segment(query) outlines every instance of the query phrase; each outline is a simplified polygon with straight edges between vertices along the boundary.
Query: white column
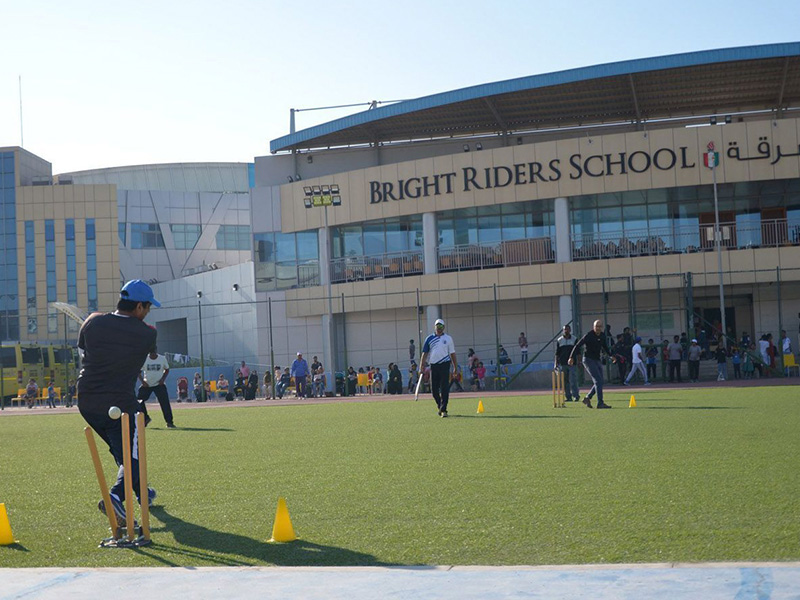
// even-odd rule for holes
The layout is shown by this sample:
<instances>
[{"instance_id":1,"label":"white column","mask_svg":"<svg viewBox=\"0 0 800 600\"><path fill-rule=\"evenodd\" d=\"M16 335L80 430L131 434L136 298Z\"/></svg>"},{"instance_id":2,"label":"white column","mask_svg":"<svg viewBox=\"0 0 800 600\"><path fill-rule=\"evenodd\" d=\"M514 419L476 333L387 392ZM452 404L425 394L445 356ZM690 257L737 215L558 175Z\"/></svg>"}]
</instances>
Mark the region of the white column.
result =
<instances>
[{"instance_id":1,"label":"white column","mask_svg":"<svg viewBox=\"0 0 800 600\"><path fill-rule=\"evenodd\" d=\"M570 227L569 216L569 203L567 198L563 197L559 197L554 200L554 209L556 240L556 262L560 263L564 262L568 262L572 261L571 252Z\"/></svg>"},{"instance_id":2,"label":"white column","mask_svg":"<svg viewBox=\"0 0 800 600\"><path fill-rule=\"evenodd\" d=\"M436 213L423 213L423 236L424 258L424 274L433 274L438 273L438 260L437 256L438 236Z\"/></svg>"},{"instance_id":3,"label":"white column","mask_svg":"<svg viewBox=\"0 0 800 600\"><path fill-rule=\"evenodd\" d=\"M434 274L438 273L438 233L436 213L423 213L423 220L424 267L424 274ZM435 320L441 317L441 311L440 306L436 305L426 306L426 317L427 329L426 334L433 332L433 327Z\"/></svg>"},{"instance_id":4,"label":"white column","mask_svg":"<svg viewBox=\"0 0 800 600\"><path fill-rule=\"evenodd\" d=\"M567 295L559 296L559 329L571 321L573 317L572 302L571 296ZM574 331L580 330L573 324L571 329Z\"/></svg>"}]
</instances>

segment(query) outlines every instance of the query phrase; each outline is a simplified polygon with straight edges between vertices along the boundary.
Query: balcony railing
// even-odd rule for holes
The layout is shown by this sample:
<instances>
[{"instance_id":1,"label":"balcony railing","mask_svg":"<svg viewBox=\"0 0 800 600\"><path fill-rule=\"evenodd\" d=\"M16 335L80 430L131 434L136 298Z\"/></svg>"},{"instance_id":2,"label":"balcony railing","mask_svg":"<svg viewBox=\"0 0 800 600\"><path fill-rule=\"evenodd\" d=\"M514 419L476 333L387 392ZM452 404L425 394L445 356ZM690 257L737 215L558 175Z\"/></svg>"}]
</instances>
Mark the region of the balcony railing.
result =
<instances>
[{"instance_id":1,"label":"balcony railing","mask_svg":"<svg viewBox=\"0 0 800 600\"><path fill-rule=\"evenodd\" d=\"M509 240L500 242L480 244L470 244L450 246L442 246L438 248L438 267L440 272L460 271L537 264L545 263L554 261L553 241L549 238L536 238L532 239Z\"/></svg>"},{"instance_id":2,"label":"balcony railing","mask_svg":"<svg viewBox=\"0 0 800 600\"><path fill-rule=\"evenodd\" d=\"M591 260L605 258L628 257L706 251L715 249L714 224L703 224L698 226L691 226L603 232L583 234L572 237L572 260ZM720 223L721 247L727 249L735 249L765 247L774 247L800 244L800 223L788 223L786 219L776 219L743 224L730 223Z\"/></svg>"},{"instance_id":3,"label":"balcony railing","mask_svg":"<svg viewBox=\"0 0 800 600\"><path fill-rule=\"evenodd\" d=\"M353 256L333 259L330 264L331 283L339 283L351 281L360 281L388 277L399 277L411 275L419 275L423 273L423 254L422 250L409 251L369 256Z\"/></svg>"}]
</instances>

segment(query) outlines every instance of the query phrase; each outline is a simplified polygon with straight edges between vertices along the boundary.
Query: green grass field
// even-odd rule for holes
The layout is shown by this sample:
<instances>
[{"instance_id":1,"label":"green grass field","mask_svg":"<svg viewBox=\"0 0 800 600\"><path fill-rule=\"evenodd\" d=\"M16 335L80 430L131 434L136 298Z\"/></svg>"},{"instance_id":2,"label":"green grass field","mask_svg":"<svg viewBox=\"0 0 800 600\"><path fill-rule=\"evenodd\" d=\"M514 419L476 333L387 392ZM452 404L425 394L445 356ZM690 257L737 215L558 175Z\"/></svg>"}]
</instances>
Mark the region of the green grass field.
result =
<instances>
[{"instance_id":1,"label":"green grass field","mask_svg":"<svg viewBox=\"0 0 800 600\"><path fill-rule=\"evenodd\" d=\"M0 417L0 501L6 504L17 545L0 547L0 567L83 566L347 565L522 565L677 561L800 560L800 401L796 387L659 391L637 394L638 408L627 409L629 394L608 394L613 411L591 411L579 404L553 410L550 396L485 398L486 414L476 415L477 399L452 398L449 419L438 419L432 400L327 405L205 408L175 412L179 430L167 430L157 410L148 432L149 480L159 493L152 512L153 546L138 550L97 549L98 540L107 535L107 521L96 509L99 492L78 414ZM285 496L299 541L287 544L269 544L278 496ZM111 457L100 447L110 480L115 472Z\"/></svg>"}]
</instances>

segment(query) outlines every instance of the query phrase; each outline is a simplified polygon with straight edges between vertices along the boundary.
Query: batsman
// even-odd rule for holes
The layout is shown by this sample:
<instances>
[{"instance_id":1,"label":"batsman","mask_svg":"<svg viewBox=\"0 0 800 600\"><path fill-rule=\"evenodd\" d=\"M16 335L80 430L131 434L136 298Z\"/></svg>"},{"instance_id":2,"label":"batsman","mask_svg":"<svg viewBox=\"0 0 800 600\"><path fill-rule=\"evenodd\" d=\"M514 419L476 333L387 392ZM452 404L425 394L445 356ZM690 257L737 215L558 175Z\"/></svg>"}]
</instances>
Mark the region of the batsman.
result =
<instances>
[{"instance_id":1,"label":"batsman","mask_svg":"<svg viewBox=\"0 0 800 600\"><path fill-rule=\"evenodd\" d=\"M430 382L432 395L436 402L439 416L445 419L448 415L447 410L449 396L450 378L456 374L458 368L453 339L445 333L445 322L441 319L436 319L434 326L434 333L428 336L423 345L420 363L420 383L422 379L422 370L427 360L431 365ZM418 382L417 393L419 389Z\"/></svg>"},{"instance_id":2,"label":"batsman","mask_svg":"<svg viewBox=\"0 0 800 600\"><path fill-rule=\"evenodd\" d=\"M110 407L119 407L121 411L130 415L130 437L132 446L132 487L138 493L140 489L139 481L138 454L135 441L135 420L132 416L140 409L135 393L135 385L146 356L156 349L157 331L143 321L153 306L160 307L149 285L140 280L131 280L122 287L116 311L111 313L92 313L82 325L79 334L78 347L84 352L81 371L77 383L79 411L90 427L105 441L119 468L116 482L110 489L111 504L119 522L125 523L125 494L123 461L122 420L109 415ZM148 489L148 502L155 498L155 490ZM107 509L102 499L97 507L105 514Z\"/></svg>"}]
</instances>

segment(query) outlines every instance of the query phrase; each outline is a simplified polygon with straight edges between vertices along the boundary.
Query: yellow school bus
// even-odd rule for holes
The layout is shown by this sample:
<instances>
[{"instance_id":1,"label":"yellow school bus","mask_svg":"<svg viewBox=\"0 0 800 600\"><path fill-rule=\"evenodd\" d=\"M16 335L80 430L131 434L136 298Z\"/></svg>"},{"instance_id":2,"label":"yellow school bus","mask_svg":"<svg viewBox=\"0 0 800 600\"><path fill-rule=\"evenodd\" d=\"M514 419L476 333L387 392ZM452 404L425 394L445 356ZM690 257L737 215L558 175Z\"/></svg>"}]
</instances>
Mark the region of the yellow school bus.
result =
<instances>
[{"instance_id":1,"label":"yellow school bus","mask_svg":"<svg viewBox=\"0 0 800 600\"><path fill-rule=\"evenodd\" d=\"M0 381L0 395L7 399L15 397L19 389L25 388L30 378L34 378L40 388L46 387L52 379L55 387L60 387L65 394L69 380L74 382L77 376L77 355L74 349L55 345L43 345L22 342L24 343L6 343L0 346L0 365L2 365L2 377Z\"/></svg>"}]
</instances>

